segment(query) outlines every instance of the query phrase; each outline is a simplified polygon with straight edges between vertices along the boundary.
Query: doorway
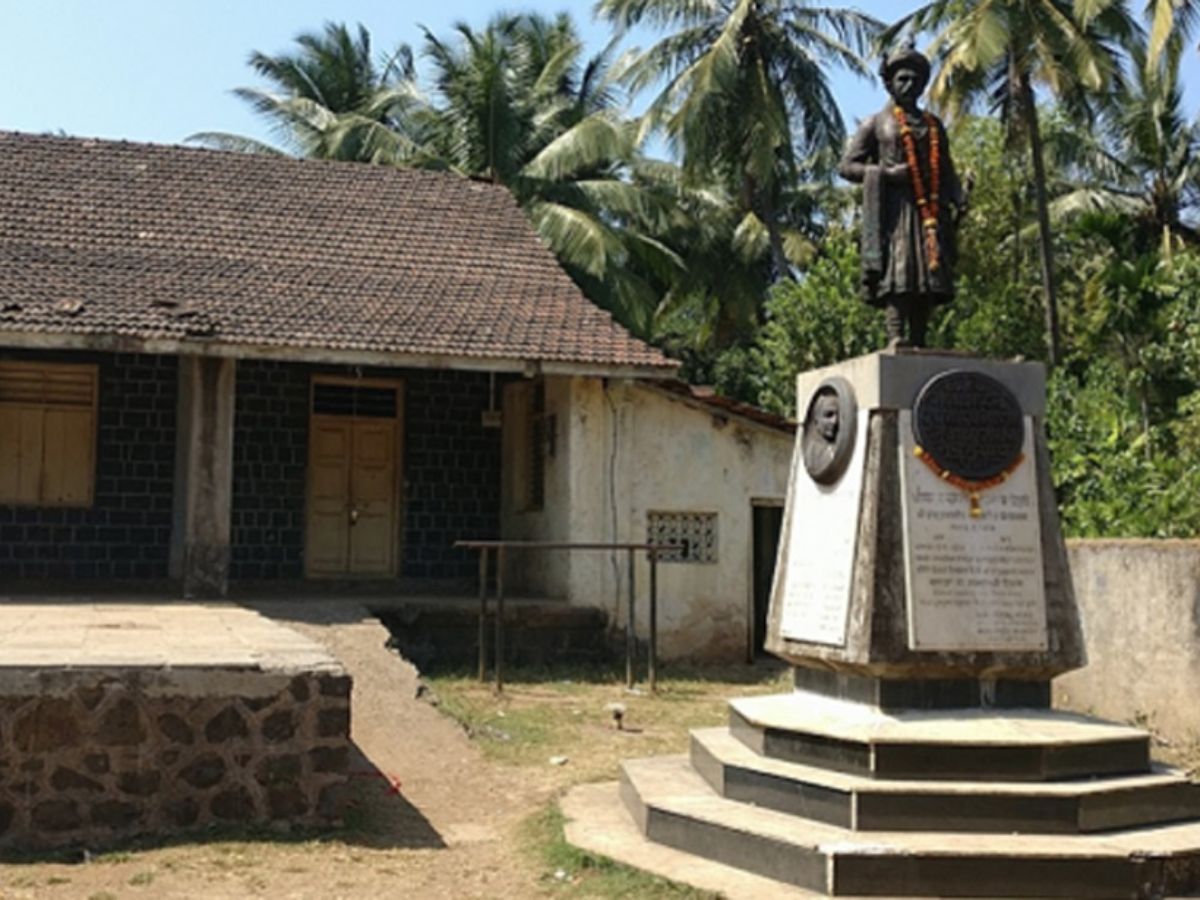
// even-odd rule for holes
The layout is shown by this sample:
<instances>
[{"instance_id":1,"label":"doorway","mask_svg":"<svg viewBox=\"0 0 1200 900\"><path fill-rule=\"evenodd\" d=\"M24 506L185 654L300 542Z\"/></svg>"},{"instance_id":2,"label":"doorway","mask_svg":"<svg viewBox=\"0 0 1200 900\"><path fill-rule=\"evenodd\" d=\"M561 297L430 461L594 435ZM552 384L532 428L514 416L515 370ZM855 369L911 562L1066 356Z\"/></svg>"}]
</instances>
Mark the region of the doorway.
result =
<instances>
[{"instance_id":1,"label":"doorway","mask_svg":"<svg viewBox=\"0 0 1200 900\"><path fill-rule=\"evenodd\" d=\"M396 576L399 550L400 497L398 473L401 469L402 382L395 380L320 378L313 379L311 395L305 571L308 577L388 578Z\"/></svg>"},{"instance_id":2,"label":"doorway","mask_svg":"<svg viewBox=\"0 0 1200 900\"><path fill-rule=\"evenodd\" d=\"M780 501L755 501L752 507L753 546L752 553L752 575L753 615L750 658L754 659L765 654L763 647L767 634L767 626L770 598L778 548L782 528L784 507Z\"/></svg>"}]
</instances>

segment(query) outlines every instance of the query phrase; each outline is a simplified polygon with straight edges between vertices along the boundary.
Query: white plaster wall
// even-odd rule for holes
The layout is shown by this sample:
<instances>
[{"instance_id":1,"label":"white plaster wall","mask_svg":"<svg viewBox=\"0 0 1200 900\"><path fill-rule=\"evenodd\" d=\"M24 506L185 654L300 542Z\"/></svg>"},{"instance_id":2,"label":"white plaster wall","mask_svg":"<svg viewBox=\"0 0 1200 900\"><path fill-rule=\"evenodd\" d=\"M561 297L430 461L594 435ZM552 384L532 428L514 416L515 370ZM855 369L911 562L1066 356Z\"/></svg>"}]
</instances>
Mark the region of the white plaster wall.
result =
<instances>
[{"instance_id":1,"label":"white plaster wall","mask_svg":"<svg viewBox=\"0 0 1200 900\"><path fill-rule=\"evenodd\" d=\"M571 526L574 540L645 542L649 510L718 513L718 561L714 564L663 563L659 567L659 651L663 659L741 659L747 654L752 610L752 501L783 502L792 448L792 435L738 418L717 413L637 383L606 384L579 378L573 385ZM570 601L605 608L619 628L627 621L628 557L623 553L572 557ZM642 554L636 556L637 632L643 639L648 633L649 565Z\"/></svg>"},{"instance_id":2,"label":"white plaster wall","mask_svg":"<svg viewBox=\"0 0 1200 900\"><path fill-rule=\"evenodd\" d=\"M502 513L502 536L509 540L645 543L648 510L717 512L718 516L718 562L714 564L659 564L659 651L662 659L742 659L747 654L752 611L752 501L784 502L793 436L734 416L720 415L636 382L564 377L546 379L546 411L556 416L556 453L547 459L545 505L541 512L520 511L510 472L519 462L513 430L519 426L510 391L505 396ZM566 597L572 604L603 608L616 629L623 630L627 619L629 558L626 552L540 551L529 553L514 552L506 570L513 593L544 597ZM649 564L640 553L635 562L638 637L648 636Z\"/></svg>"},{"instance_id":3,"label":"white plaster wall","mask_svg":"<svg viewBox=\"0 0 1200 900\"><path fill-rule=\"evenodd\" d=\"M1132 540L1078 540L1068 542L1070 566L1079 605L1089 662L1085 668L1055 680L1055 705L1116 720L1143 722L1175 743L1200 742L1200 592L1200 541Z\"/></svg>"}]
</instances>

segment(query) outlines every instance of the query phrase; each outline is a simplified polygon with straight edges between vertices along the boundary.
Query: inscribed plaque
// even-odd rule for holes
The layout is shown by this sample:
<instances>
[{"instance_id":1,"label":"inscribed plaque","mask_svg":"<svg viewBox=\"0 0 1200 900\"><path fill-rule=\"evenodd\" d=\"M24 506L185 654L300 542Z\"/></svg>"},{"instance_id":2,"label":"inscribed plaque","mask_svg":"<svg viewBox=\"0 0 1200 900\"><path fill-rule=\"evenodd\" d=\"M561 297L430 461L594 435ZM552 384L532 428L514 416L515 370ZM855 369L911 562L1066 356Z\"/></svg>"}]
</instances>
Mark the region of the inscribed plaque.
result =
<instances>
[{"instance_id":1,"label":"inscribed plaque","mask_svg":"<svg viewBox=\"0 0 1200 900\"><path fill-rule=\"evenodd\" d=\"M946 469L963 478L977 480L991 479L1006 471L1021 451L1024 435L1022 410L1016 397L999 381L984 373L966 370L950 370L934 376L923 386L913 408L913 430L919 445Z\"/></svg>"},{"instance_id":2,"label":"inscribed plaque","mask_svg":"<svg viewBox=\"0 0 1200 900\"><path fill-rule=\"evenodd\" d=\"M900 445L909 647L926 651L1045 651L1048 645L1043 565L1031 418L1024 417L1023 460L1000 484L978 492L978 515L972 515L969 493L938 476L916 453L911 411L900 411Z\"/></svg>"},{"instance_id":3,"label":"inscribed plaque","mask_svg":"<svg viewBox=\"0 0 1200 900\"><path fill-rule=\"evenodd\" d=\"M781 603L780 634L784 639L839 646L845 645L864 470L866 439L869 411L861 410L857 413L853 449L844 475L834 485L823 485L812 479L806 471L801 436L797 438L790 479L785 527L785 545L772 603Z\"/></svg>"}]
</instances>

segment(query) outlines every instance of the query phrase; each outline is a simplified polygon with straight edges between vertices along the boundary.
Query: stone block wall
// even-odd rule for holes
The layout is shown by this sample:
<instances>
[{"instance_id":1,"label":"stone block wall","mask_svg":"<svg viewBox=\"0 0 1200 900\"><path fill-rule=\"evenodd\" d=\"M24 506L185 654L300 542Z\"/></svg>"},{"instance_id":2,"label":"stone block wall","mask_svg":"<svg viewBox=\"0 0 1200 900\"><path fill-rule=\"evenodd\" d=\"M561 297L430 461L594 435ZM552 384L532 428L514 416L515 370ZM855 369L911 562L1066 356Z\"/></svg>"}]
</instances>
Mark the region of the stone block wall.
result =
<instances>
[{"instance_id":1,"label":"stone block wall","mask_svg":"<svg viewBox=\"0 0 1200 900\"><path fill-rule=\"evenodd\" d=\"M310 367L302 365L256 360L242 360L238 362L235 393L230 577L234 579L300 579L303 573Z\"/></svg>"},{"instance_id":2,"label":"stone block wall","mask_svg":"<svg viewBox=\"0 0 1200 900\"><path fill-rule=\"evenodd\" d=\"M402 574L414 578L475 578L478 572L477 554L452 548L457 539L500 537L501 429L484 429L480 419L488 404L489 381L488 374L434 370L416 370L405 373L405 499Z\"/></svg>"},{"instance_id":3,"label":"stone block wall","mask_svg":"<svg viewBox=\"0 0 1200 900\"><path fill-rule=\"evenodd\" d=\"M94 503L88 508L0 507L0 578L40 579L75 578L166 579L171 531L177 385L177 358L142 354L48 353L3 350L0 358L11 360L98 364L100 377Z\"/></svg>"},{"instance_id":4,"label":"stone block wall","mask_svg":"<svg viewBox=\"0 0 1200 900\"><path fill-rule=\"evenodd\" d=\"M175 356L0 350L0 358L99 364L100 374L95 503L87 509L0 506L0 579L167 579L170 548L179 364ZM404 382L402 577L415 578L473 578L477 564L472 554L451 547L459 537L498 537L500 525L500 430L482 428L481 415L488 405L488 374L437 370L367 369L365 376L402 378ZM240 360L237 367L231 531L232 580L303 579L309 388L312 374L354 375L357 370L258 360Z\"/></svg>"},{"instance_id":5,"label":"stone block wall","mask_svg":"<svg viewBox=\"0 0 1200 900\"><path fill-rule=\"evenodd\" d=\"M351 678L341 670L282 673L200 670L180 674L161 669L5 672L0 687L0 848L43 849L70 846L94 848L143 834L163 835L212 824L329 824L340 820L348 775Z\"/></svg>"}]
</instances>

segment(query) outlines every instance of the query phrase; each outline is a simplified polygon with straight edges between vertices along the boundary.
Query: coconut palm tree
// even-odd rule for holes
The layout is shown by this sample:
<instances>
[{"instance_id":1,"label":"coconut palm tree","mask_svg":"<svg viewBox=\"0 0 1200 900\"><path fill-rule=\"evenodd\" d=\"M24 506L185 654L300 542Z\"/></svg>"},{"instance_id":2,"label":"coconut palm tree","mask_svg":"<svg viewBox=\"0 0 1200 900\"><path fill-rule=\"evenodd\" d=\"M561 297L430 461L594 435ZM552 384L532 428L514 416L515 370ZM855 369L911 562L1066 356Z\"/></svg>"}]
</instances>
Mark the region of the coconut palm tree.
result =
<instances>
[{"instance_id":1,"label":"coconut palm tree","mask_svg":"<svg viewBox=\"0 0 1200 900\"><path fill-rule=\"evenodd\" d=\"M445 41L426 31L424 53L432 66L430 149L453 170L506 185L526 210L535 228L586 293L640 335L649 335L664 280L682 268L680 258L650 231L651 220L663 217L664 195L628 177L639 156L637 127L621 117L609 72L613 44L586 60L570 18L500 14L479 31L462 22L454 26L455 41Z\"/></svg>"},{"instance_id":2,"label":"coconut palm tree","mask_svg":"<svg viewBox=\"0 0 1200 900\"><path fill-rule=\"evenodd\" d=\"M936 32L930 49L941 67L931 87L933 99L953 116L981 100L999 112L1008 127L1011 142L1027 141L1033 168L1049 359L1053 366L1061 357L1059 324L1044 150L1034 86L1041 86L1073 112L1085 113L1089 99L1111 88L1120 76L1121 46L1131 40L1137 29L1119 0L933 0L887 29L882 40L891 41L905 30Z\"/></svg>"},{"instance_id":3,"label":"coconut palm tree","mask_svg":"<svg viewBox=\"0 0 1200 900\"><path fill-rule=\"evenodd\" d=\"M269 88L240 87L233 93L251 106L270 123L284 150L243 136L217 132L204 132L193 135L187 140L215 148L251 152L290 152L305 156L371 162L415 162L423 158L424 105L415 85L415 73L412 50L404 44L377 60L368 31L361 23L353 33L345 24L329 23L319 32L306 32L296 36L297 51L272 56L255 50L248 59L251 67L271 84Z\"/></svg>"},{"instance_id":4,"label":"coconut palm tree","mask_svg":"<svg viewBox=\"0 0 1200 900\"><path fill-rule=\"evenodd\" d=\"M648 49L634 54L623 70L623 81L632 91L658 90L642 119L645 132L662 132L681 158L683 175L692 185L715 184L732 199L746 221L746 230L765 233L776 277L790 276L788 225L784 213L786 191L797 184L803 161L828 148L840 149L846 131L826 74L832 64L866 75L868 71L862 57L880 26L876 20L852 10L813 6L806 0L597 0L596 14L617 26L619 33L639 24L655 25L669 33Z\"/></svg>"},{"instance_id":5,"label":"coconut palm tree","mask_svg":"<svg viewBox=\"0 0 1200 900\"><path fill-rule=\"evenodd\" d=\"M1146 15L1150 21L1149 44L1144 66L1154 67L1159 64L1170 40L1175 37L1185 43L1191 37L1200 18L1200 3L1195 0L1147 0Z\"/></svg>"},{"instance_id":6,"label":"coconut palm tree","mask_svg":"<svg viewBox=\"0 0 1200 900\"><path fill-rule=\"evenodd\" d=\"M1200 244L1200 236L1194 224L1194 213L1200 198L1200 119L1189 122L1183 111L1182 86L1179 79L1180 47L1176 41L1156 68L1147 66L1147 49L1139 48L1133 52L1132 80L1117 92L1104 117L1102 130L1080 128L1067 120L1047 135L1047 146L1063 170L1077 172L1077 183L1054 200L1050 211L1058 217L1072 217L1094 212L1118 214L1132 220L1143 232L1159 242L1163 259L1170 260L1175 243Z\"/></svg>"}]
</instances>

